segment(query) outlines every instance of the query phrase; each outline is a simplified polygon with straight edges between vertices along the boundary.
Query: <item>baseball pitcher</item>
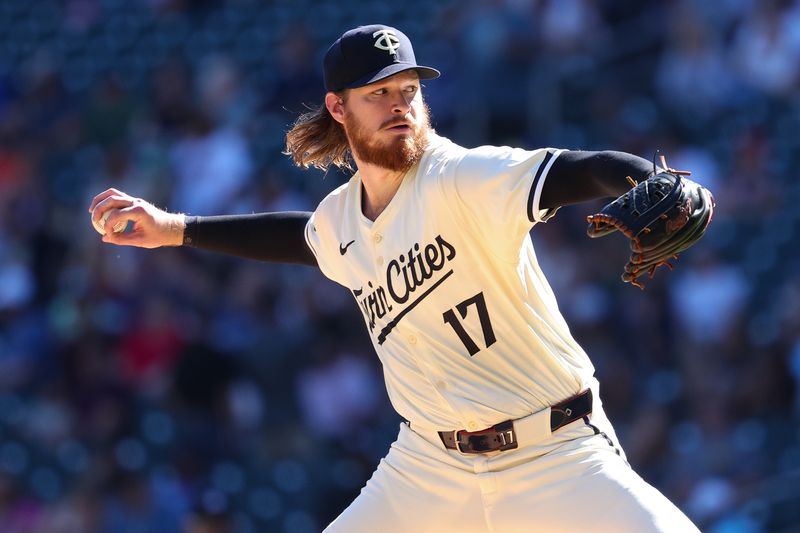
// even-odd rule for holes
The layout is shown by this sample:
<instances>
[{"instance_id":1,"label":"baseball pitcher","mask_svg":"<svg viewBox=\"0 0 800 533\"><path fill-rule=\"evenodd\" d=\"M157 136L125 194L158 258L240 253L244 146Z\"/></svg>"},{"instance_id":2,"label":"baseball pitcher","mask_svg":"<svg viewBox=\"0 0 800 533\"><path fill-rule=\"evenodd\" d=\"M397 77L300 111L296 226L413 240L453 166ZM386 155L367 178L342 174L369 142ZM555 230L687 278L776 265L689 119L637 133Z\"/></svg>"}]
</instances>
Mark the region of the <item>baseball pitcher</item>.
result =
<instances>
[{"instance_id":1,"label":"baseball pitcher","mask_svg":"<svg viewBox=\"0 0 800 533\"><path fill-rule=\"evenodd\" d=\"M698 531L686 516L631 469L602 407L600 392L589 357L571 336L552 291L539 266L530 235L531 227L552 218L560 206L598 198L618 198L589 219L589 235L603 236L617 229L630 239L632 252L622 279L637 285L701 237L713 214L713 197L683 173L626 153L492 147L466 148L436 134L430 125L420 81L440 76L436 69L418 64L408 37L395 28L375 24L346 31L327 51L324 61L325 100L320 107L300 117L287 135L287 152L299 166L356 168L351 180L329 194L313 213L292 212L229 216L191 216L169 213L112 188L98 195L91 202L92 220L107 243L145 247L190 246L255 259L313 265L353 294L383 368L387 391L395 409L405 420L393 445L355 501L325 530L331 532L461 532L490 533L581 531L633 532ZM132 231L115 233L127 221L132 221Z\"/></svg>"}]
</instances>

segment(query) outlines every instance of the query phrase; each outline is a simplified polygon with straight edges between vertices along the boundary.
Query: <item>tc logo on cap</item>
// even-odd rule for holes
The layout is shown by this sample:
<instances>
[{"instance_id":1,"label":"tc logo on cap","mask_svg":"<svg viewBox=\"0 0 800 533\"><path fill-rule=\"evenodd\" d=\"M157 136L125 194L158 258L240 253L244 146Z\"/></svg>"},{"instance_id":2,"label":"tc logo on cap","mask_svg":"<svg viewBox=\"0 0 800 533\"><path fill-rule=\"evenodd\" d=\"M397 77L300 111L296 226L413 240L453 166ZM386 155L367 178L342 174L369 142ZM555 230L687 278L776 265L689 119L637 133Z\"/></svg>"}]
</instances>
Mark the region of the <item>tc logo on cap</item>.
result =
<instances>
[{"instance_id":1,"label":"tc logo on cap","mask_svg":"<svg viewBox=\"0 0 800 533\"><path fill-rule=\"evenodd\" d=\"M400 46L400 40L392 29L382 29L374 32L372 35L374 37L379 36L378 39L374 42L374 46L379 49L387 51L392 55L397 55L397 51Z\"/></svg>"}]
</instances>

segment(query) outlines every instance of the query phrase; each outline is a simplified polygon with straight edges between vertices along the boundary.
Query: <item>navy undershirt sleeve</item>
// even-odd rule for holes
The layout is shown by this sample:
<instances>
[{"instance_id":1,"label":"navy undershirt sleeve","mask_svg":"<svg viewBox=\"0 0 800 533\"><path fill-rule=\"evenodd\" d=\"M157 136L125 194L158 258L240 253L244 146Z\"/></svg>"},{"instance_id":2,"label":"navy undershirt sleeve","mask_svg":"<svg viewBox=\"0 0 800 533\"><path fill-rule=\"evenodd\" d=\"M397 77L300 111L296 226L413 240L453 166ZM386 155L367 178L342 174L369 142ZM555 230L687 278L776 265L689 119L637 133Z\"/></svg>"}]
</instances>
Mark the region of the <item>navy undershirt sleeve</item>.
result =
<instances>
[{"instance_id":1,"label":"navy undershirt sleeve","mask_svg":"<svg viewBox=\"0 0 800 533\"><path fill-rule=\"evenodd\" d=\"M629 176L638 181L646 179L653 170L652 162L632 154L615 151L565 151L559 155L549 172L543 186L540 201L540 208L553 208L600 198L617 197L628 191L631 187L625 176Z\"/></svg>"},{"instance_id":2,"label":"navy undershirt sleeve","mask_svg":"<svg viewBox=\"0 0 800 533\"><path fill-rule=\"evenodd\" d=\"M263 261L300 264L317 267L317 262L305 240L305 227L312 213L308 212L277 212L240 215L203 216L187 216L183 245L200 249L228 254L239 257Z\"/></svg>"}]
</instances>

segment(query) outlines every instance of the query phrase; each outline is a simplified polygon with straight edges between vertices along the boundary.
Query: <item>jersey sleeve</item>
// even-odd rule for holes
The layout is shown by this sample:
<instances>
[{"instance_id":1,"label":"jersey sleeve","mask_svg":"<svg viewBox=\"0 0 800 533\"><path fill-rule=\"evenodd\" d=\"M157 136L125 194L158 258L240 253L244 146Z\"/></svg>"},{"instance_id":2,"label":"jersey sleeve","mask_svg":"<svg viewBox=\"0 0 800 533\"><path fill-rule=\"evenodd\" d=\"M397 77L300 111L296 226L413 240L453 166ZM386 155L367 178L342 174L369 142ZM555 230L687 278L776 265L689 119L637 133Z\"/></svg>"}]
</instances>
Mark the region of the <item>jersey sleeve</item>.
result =
<instances>
[{"instance_id":1,"label":"jersey sleeve","mask_svg":"<svg viewBox=\"0 0 800 533\"><path fill-rule=\"evenodd\" d=\"M518 238L527 233L535 223L548 221L558 209L545 209L540 206L542 190L549 172L557 158L564 150L547 148L532 151L507 147L481 147L467 151L456 164L453 172L447 174L453 183L445 184L445 190L464 216L472 221L475 227L493 241L505 236L512 240L512 247L518 246Z\"/></svg>"},{"instance_id":2,"label":"jersey sleeve","mask_svg":"<svg viewBox=\"0 0 800 533\"><path fill-rule=\"evenodd\" d=\"M321 201L306 223L304 233L305 241L315 258L318 266L324 275L335 282L347 286L345 281L348 277L347 264L341 260L343 254L340 252L338 235L342 230L342 224L348 219L342 215L348 212L350 206L348 198L352 189L351 184L355 178L351 178L351 180L332 191Z\"/></svg>"},{"instance_id":3,"label":"jersey sleeve","mask_svg":"<svg viewBox=\"0 0 800 533\"><path fill-rule=\"evenodd\" d=\"M325 217L320 215L320 208L318 208L310 217L305 227L305 240L308 246L315 257L318 265L323 274L334 281L340 282L336 270L330 261L330 254L325 251L324 246L328 243L333 241L332 236L326 234L330 233L330 227L325 222Z\"/></svg>"}]
</instances>

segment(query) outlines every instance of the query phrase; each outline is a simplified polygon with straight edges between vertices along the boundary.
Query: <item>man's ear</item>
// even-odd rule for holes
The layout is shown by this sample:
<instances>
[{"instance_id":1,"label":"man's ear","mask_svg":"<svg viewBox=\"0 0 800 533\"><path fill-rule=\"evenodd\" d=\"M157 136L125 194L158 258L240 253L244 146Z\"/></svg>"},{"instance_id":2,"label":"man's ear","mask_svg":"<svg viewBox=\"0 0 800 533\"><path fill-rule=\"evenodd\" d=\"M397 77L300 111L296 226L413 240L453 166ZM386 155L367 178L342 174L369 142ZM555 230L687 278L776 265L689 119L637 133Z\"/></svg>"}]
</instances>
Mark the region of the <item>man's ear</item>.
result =
<instances>
[{"instance_id":1,"label":"man's ear","mask_svg":"<svg viewBox=\"0 0 800 533\"><path fill-rule=\"evenodd\" d=\"M344 117L343 100L340 96L333 92L328 92L325 97L325 104L328 111L335 120L340 123L344 123Z\"/></svg>"}]
</instances>

